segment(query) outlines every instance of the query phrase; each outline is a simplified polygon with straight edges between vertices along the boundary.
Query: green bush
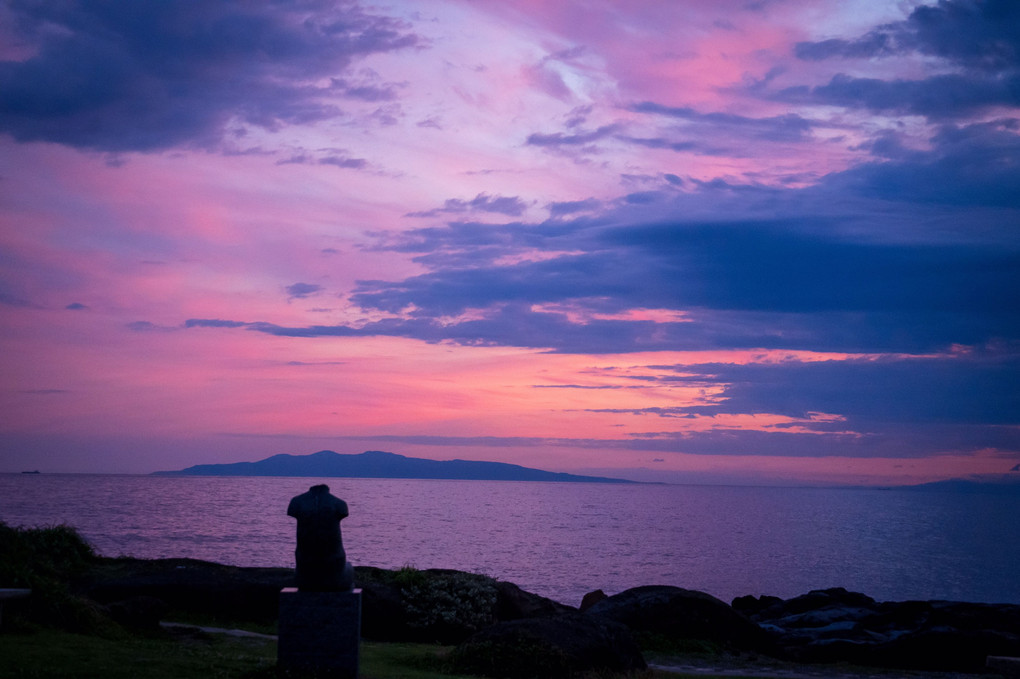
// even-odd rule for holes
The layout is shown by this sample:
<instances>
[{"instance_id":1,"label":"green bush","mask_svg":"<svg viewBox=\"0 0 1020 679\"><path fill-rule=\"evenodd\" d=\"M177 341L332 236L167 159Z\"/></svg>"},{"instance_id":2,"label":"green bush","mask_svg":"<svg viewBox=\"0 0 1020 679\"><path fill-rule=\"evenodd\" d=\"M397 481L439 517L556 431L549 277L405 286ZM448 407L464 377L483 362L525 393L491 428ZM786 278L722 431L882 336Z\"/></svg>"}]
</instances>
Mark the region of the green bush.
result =
<instances>
[{"instance_id":1,"label":"green bush","mask_svg":"<svg viewBox=\"0 0 1020 679\"><path fill-rule=\"evenodd\" d=\"M0 582L9 587L32 587L41 580L67 580L81 573L97 559L94 549L77 532L73 527L63 525L33 528L14 528L0 521Z\"/></svg>"},{"instance_id":2,"label":"green bush","mask_svg":"<svg viewBox=\"0 0 1020 679\"><path fill-rule=\"evenodd\" d=\"M493 623L497 592L492 580L484 576L458 572L440 573L426 573L401 569L397 576L397 582L401 583L401 592L410 627L428 631L438 640L463 638Z\"/></svg>"},{"instance_id":3,"label":"green bush","mask_svg":"<svg viewBox=\"0 0 1020 679\"><path fill-rule=\"evenodd\" d=\"M0 586L32 589L31 597L25 605L17 604L10 607L14 612L24 609L23 622L50 627L57 627L70 631L115 635L119 633L119 628L105 615L97 604L71 593L71 581L80 576L98 559L94 550L72 527L64 525L33 528L15 528L0 521Z\"/></svg>"}]
</instances>

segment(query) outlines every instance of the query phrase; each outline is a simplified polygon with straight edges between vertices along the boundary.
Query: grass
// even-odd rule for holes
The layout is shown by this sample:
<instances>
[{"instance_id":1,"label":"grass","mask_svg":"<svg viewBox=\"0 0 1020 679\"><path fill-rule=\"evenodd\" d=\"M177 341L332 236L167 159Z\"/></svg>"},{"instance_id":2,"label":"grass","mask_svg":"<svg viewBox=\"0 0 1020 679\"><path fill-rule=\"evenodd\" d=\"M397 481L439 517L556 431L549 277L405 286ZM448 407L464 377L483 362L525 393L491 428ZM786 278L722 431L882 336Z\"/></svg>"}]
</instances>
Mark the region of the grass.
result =
<instances>
[{"instance_id":1,"label":"grass","mask_svg":"<svg viewBox=\"0 0 1020 679\"><path fill-rule=\"evenodd\" d=\"M156 638L130 637L117 640L50 629L28 634L0 634L0 679L134 679L141 676L150 679L276 679L276 643L270 640L192 633L167 635ZM445 668L452 647L413 643L362 642L360 679L476 679L470 675L448 673ZM712 679L703 674L685 675L651 671L637 675L638 679ZM620 675L592 674L582 679L617 679Z\"/></svg>"},{"instance_id":2,"label":"grass","mask_svg":"<svg viewBox=\"0 0 1020 679\"><path fill-rule=\"evenodd\" d=\"M268 679L275 676L275 643L263 640L242 639L218 635L214 637L202 635L188 639L178 636L154 638L130 637L117 640L56 630L44 630L31 634L0 634L0 678L23 679L134 679L141 676L151 679L227 678Z\"/></svg>"},{"instance_id":3,"label":"grass","mask_svg":"<svg viewBox=\"0 0 1020 679\"><path fill-rule=\"evenodd\" d=\"M0 678L5 679L151 679L276 679L276 643L270 640L233 637L198 633L168 635L157 638L132 637L116 640L55 630L42 630L32 634L0 634ZM444 671L446 655L451 648L426 644L362 642L360 679L474 679L464 675L449 674Z\"/></svg>"}]
</instances>

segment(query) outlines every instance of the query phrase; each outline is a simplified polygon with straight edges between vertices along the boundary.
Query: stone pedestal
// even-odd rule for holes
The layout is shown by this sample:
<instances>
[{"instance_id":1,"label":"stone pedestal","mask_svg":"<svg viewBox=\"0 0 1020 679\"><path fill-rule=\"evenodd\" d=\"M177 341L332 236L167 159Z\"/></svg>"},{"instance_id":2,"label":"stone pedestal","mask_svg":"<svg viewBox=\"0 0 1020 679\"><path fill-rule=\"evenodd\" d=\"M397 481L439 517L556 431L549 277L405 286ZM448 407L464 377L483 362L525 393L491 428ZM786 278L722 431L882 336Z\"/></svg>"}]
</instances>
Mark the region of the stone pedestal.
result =
<instances>
[{"instance_id":1,"label":"stone pedestal","mask_svg":"<svg viewBox=\"0 0 1020 679\"><path fill-rule=\"evenodd\" d=\"M356 679L358 674L361 610L361 589L344 592L312 592L300 591L295 588L284 588L280 594L278 639L278 667L285 675L298 676L302 675L337 677L345 679Z\"/></svg>"}]
</instances>

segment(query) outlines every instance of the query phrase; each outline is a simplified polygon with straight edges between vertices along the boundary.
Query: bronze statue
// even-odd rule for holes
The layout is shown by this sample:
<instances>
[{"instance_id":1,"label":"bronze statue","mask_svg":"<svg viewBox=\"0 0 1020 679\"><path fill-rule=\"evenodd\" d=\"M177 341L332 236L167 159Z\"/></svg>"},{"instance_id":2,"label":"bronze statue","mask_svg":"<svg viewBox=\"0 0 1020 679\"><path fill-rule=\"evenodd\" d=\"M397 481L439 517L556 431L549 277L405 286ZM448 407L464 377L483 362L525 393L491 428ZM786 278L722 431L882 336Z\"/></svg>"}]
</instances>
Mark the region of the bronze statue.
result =
<instances>
[{"instance_id":1,"label":"bronze statue","mask_svg":"<svg viewBox=\"0 0 1020 679\"><path fill-rule=\"evenodd\" d=\"M298 589L305 591L350 591L354 586L353 567L347 562L340 529L340 521L349 515L347 503L329 493L329 486L321 484L310 487L309 491L293 498L288 507L287 514L297 519L296 577Z\"/></svg>"}]
</instances>

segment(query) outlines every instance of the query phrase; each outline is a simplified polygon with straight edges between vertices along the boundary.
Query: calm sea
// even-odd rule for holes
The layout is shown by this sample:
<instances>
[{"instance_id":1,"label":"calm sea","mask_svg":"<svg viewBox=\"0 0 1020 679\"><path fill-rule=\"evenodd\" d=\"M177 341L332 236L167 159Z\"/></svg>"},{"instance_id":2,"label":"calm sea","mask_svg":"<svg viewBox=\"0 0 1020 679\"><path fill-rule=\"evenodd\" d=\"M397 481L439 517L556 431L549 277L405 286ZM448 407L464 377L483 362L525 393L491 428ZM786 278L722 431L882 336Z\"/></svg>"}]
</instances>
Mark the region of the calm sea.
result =
<instances>
[{"instance_id":1,"label":"calm sea","mask_svg":"<svg viewBox=\"0 0 1020 679\"><path fill-rule=\"evenodd\" d=\"M341 524L349 560L358 565L457 569L487 574L574 606L586 592L600 588L611 594L639 585L668 584L707 592L727 601L744 594L769 594L786 598L819 588L842 586L882 600L941 599L1020 604L1020 496L886 490L582 484L422 480L326 479L333 493L347 501L352 515ZM14 526L73 524L104 556L189 557L242 566L293 566L294 522L284 513L290 498L323 479L0 474L0 520Z\"/></svg>"}]
</instances>

